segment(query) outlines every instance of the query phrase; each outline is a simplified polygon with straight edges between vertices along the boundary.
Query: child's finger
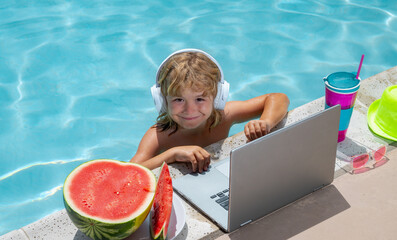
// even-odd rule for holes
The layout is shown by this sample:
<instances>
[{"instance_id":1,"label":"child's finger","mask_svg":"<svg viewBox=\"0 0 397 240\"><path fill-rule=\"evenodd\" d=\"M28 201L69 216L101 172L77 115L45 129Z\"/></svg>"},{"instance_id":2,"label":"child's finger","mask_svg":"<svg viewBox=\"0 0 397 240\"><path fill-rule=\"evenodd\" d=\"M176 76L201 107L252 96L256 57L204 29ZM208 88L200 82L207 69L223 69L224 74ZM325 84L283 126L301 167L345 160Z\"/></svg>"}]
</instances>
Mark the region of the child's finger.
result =
<instances>
[{"instance_id":1,"label":"child's finger","mask_svg":"<svg viewBox=\"0 0 397 240\"><path fill-rule=\"evenodd\" d=\"M254 139L258 138L257 133L257 127L255 126L256 124L252 122L249 122L251 123L247 123L249 124L249 128L250 136L251 140L255 140Z\"/></svg>"},{"instance_id":2,"label":"child's finger","mask_svg":"<svg viewBox=\"0 0 397 240\"><path fill-rule=\"evenodd\" d=\"M266 124L262 122L259 123L259 127L260 137L261 137L267 134L268 133Z\"/></svg>"},{"instance_id":3,"label":"child's finger","mask_svg":"<svg viewBox=\"0 0 397 240\"><path fill-rule=\"evenodd\" d=\"M206 162L205 166L205 170L208 170L208 168L211 162L211 160L209 157L208 160Z\"/></svg>"},{"instance_id":4,"label":"child's finger","mask_svg":"<svg viewBox=\"0 0 397 240\"><path fill-rule=\"evenodd\" d=\"M251 140L252 140L251 137L250 123L247 123L245 127L245 133L248 139Z\"/></svg>"},{"instance_id":5,"label":"child's finger","mask_svg":"<svg viewBox=\"0 0 397 240\"><path fill-rule=\"evenodd\" d=\"M266 122L262 122L261 125L262 131L264 136L265 135L269 133L269 127Z\"/></svg>"},{"instance_id":6,"label":"child's finger","mask_svg":"<svg viewBox=\"0 0 397 240\"><path fill-rule=\"evenodd\" d=\"M192 165L192 171L195 172L197 171L197 162L195 157L192 157L190 160L190 161Z\"/></svg>"},{"instance_id":7,"label":"child's finger","mask_svg":"<svg viewBox=\"0 0 397 240\"><path fill-rule=\"evenodd\" d=\"M197 170L201 173L203 170L204 165L205 161L205 159L201 152L199 151L195 152L194 154L197 161L197 165L198 169Z\"/></svg>"},{"instance_id":8,"label":"child's finger","mask_svg":"<svg viewBox=\"0 0 397 240\"><path fill-rule=\"evenodd\" d=\"M258 122L254 122L254 129L256 138L258 138L262 136L263 136L262 127L260 123Z\"/></svg>"},{"instance_id":9,"label":"child's finger","mask_svg":"<svg viewBox=\"0 0 397 240\"><path fill-rule=\"evenodd\" d=\"M251 134L249 129L249 125L247 123L244 128L244 132L248 140L249 141L253 140L251 138Z\"/></svg>"},{"instance_id":10,"label":"child's finger","mask_svg":"<svg viewBox=\"0 0 397 240\"><path fill-rule=\"evenodd\" d=\"M247 131L247 126L245 126L244 129L244 133L248 140L251 140L249 138L248 129Z\"/></svg>"},{"instance_id":11,"label":"child's finger","mask_svg":"<svg viewBox=\"0 0 397 240\"><path fill-rule=\"evenodd\" d=\"M201 150L203 151L202 154L203 155L205 159L204 160L203 170L207 171L205 170L207 170L209 165L210 165L211 158L211 154L209 153L204 149Z\"/></svg>"},{"instance_id":12,"label":"child's finger","mask_svg":"<svg viewBox=\"0 0 397 240\"><path fill-rule=\"evenodd\" d=\"M205 158L204 169L205 171L209 169L208 168L210 164L211 160L211 156L208 152L204 150L206 154L204 154Z\"/></svg>"}]
</instances>

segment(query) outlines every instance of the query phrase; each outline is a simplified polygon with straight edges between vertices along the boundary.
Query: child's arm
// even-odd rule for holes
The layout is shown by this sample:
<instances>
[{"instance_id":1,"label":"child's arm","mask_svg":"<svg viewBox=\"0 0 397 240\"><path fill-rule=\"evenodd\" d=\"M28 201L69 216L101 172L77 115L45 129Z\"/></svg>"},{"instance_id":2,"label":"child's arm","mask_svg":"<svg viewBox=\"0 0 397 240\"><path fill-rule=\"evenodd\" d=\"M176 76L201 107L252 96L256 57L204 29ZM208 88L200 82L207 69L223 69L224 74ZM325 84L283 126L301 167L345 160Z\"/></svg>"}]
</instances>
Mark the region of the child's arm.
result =
<instances>
[{"instance_id":1,"label":"child's arm","mask_svg":"<svg viewBox=\"0 0 397 240\"><path fill-rule=\"evenodd\" d=\"M175 162L189 162L192 164L192 168L193 172L199 171L200 172L207 170L210 163L210 154L204 149L198 146L183 146L173 147L159 154L162 145L155 128L150 128L145 134L140 143L137 151L130 161L131 162L138 163L150 169L153 169L161 166L164 161L168 164Z\"/></svg>"},{"instance_id":2,"label":"child's arm","mask_svg":"<svg viewBox=\"0 0 397 240\"><path fill-rule=\"evenodd\" d=\"M228 116L233 122L238 123L243 122L260 116L259 120L251 120L245 125L244 132L246 136L250 141L265 135L275 126L281 121L287 112L289 104L289 99L285 94L281 93L270 93L249 100L243 101L236 101L228 102L225 112Z\"/></svg>"}]
</instances>

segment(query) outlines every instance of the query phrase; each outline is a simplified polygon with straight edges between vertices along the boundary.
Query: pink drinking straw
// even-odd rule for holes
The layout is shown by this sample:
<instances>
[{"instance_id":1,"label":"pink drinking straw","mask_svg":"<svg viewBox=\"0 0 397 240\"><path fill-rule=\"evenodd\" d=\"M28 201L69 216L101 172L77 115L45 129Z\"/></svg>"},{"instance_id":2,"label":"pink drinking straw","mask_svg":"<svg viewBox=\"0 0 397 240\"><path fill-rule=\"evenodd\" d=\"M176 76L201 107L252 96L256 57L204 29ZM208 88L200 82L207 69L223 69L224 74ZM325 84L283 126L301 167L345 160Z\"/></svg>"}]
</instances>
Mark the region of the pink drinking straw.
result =
<instances>
[{"instance_id":1,"label":"pink drinking straw","mask_svg":"<svg viewBox=\"0 0 397 240\"><path fill-rule=\"evenodd\" d=\"M361 59L357 73L356 78L357 79L359 79L359 76L363 61L364 57L364 53L361 57Z\"/></svg>"}]
</instances>

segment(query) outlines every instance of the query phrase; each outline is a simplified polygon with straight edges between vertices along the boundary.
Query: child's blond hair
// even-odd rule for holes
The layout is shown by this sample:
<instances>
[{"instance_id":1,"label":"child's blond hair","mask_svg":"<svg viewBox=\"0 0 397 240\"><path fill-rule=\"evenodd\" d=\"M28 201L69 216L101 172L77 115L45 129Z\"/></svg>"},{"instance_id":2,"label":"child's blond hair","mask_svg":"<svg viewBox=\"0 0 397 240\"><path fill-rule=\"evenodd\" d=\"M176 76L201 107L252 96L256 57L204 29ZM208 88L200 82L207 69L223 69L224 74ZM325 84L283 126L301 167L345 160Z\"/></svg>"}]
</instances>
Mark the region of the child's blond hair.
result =
<instances>
[{"instance_id":1,"label":"child's blond hair","mask_svg":"<svg viewBox=\"0 0 397 240\"><path fill-rule=\"evenodd\" d=\"M174 55L170 58L164 64L159 71L158 83L161 85L161 92L164 97L171 95L172 96L180 96L180 93L183 88L189 88L194 91L203 91L204 96L210 95L215 99L218 90L217 87L218 83L221 79L221 72L217 65L201 52L183 52ZM178 130L178 126L169 115L167 111L161 113L157 118L157 127L162 131L170 129L174 129L170 134L170 135L174 133ZM208 121L210 121L210 128L215 127L221 121L222 115L220 111L214 108Z\"/></svg>"}]
</instances>

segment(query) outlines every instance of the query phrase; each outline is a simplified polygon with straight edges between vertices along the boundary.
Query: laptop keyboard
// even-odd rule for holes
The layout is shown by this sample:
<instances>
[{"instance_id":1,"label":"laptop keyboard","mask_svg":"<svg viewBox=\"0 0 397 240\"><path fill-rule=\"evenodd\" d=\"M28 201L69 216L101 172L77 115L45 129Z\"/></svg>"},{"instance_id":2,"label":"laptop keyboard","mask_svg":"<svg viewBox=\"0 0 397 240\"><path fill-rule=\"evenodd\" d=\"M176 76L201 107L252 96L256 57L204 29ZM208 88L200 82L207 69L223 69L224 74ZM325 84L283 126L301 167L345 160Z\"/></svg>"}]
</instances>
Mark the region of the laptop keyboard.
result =
<instances>
[{"instance_id":1,"label":"laptop keyboard","mask_svg":"<svg viewBox=\"0 0 397 240\"><path fill-rule=\"evenodd\" d=\"M211 200L212 199L226 210L230 209L229 208L229 189L225 189L225 190L219 192L215 194L210 196Z\"/></svg>"}]
</instances>

